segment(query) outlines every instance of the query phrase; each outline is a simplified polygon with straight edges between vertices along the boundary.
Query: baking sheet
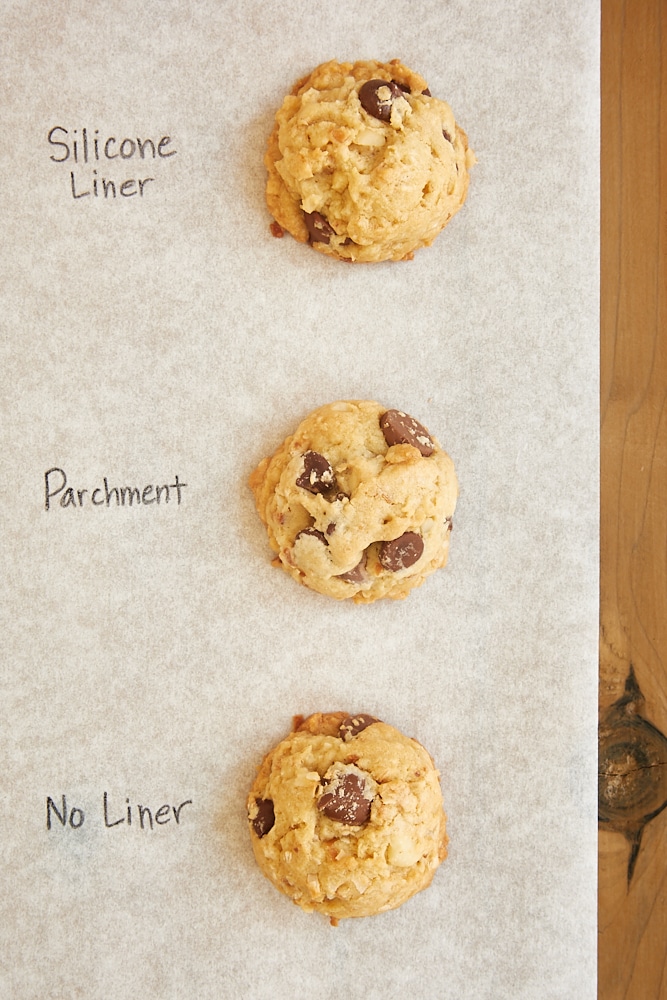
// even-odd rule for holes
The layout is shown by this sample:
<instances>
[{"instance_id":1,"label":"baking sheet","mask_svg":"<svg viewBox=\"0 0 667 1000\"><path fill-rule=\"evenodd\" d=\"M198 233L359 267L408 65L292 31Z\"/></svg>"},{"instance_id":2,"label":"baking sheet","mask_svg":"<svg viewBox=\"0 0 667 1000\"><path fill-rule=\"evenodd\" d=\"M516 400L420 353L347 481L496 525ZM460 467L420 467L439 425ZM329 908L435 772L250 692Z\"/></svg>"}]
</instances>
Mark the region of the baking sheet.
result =
<instances>
[{"instance_id":1,"label":"baking sheet","mask_svg":"<svg viewBox=\"0 0 667 1000\"><path fill-rule=\"evenodd\" d=\"M3 643L0 954L0 991L4 997L288 997L296 991L321 996L539 1000L595 996L598 457L598 5L535 3L258 3L19 3L2 7L2 400ZM466 206L433 245L409 263L344 267L268 230L262 155L275 111L295 80L324 59L395 58L423 73L433 93L449 100L478 157ZM261 756L290 729L292 714L342 709L374 713L424 742L441 770L452 844L432 886L397 911L332 927L281 898L254 865L245 822L245 796ZM252 469L313 407L338 398L371 398L410 411L437 435L455 460L461 484L449 565L404 601L357 607L312 594L269 565L271 556L245 480ZM157 156L94 160L93 142L151 139ZM166 487L160 502L118 506L113 489ZM116 182L116 197L102 197L103 180Z\"/></svg>"}]
</instances>

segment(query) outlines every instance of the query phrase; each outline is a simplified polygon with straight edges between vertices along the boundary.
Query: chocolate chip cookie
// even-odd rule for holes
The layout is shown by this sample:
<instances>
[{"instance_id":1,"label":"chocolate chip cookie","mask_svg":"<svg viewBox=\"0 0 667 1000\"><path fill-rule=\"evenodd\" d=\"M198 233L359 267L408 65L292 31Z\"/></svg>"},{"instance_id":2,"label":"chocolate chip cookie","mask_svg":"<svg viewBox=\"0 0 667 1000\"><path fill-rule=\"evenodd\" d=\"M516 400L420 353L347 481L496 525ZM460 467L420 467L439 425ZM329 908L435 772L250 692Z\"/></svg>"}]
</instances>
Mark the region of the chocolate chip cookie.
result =
<instances>
[{"instance_id":1,"label":"chocolate chip cookie","mask_svg":"<svg viewBox=\"0 0 667 1000\"><path fill-rule=\"evenodd\" d=\"M282 229L321 252L342 260L367 262L410 259L416 249L430 244L464 203L475 158L463 129L457 124L449 104L431 95L425 79L395 59L388 63L365 61L350 63L326 62L299 81L278 111L265 158L268 174L266 194L268 208Z\"/></svg>"},{"instance_id":2,"label":"chocolate chip cookie","mask_svg":"<svg viewBox=\"0 0 667 1000\"><path fill-rule=\"evenodd\" d=\"M381 598L403 598L432 572L446 564L458 488L453 462L432 434L412 416L372 401L341 401L325 405L309 415L271 457L263 459L249 480L261 520L265 523L271 547L278 555L274 562L304 586L337 599L369 603Z\"/></svg>"},{"instance_id":3,"label":"chocolate chip cookie","mask_svg":"<svg viewBox=\"0 0 667 1000\"><path fill-rule=\"evenodd\" d=\"M428 885L447 853L446 821L438 773L432 759L420 743L370 715L336 712L295 719L295 730L265 757L247 800L247 811L253 850L261 870L276 887L304 910L321 912L336 923L339 918L370 916L399 906Z\"/></svg>"}]
</instances>

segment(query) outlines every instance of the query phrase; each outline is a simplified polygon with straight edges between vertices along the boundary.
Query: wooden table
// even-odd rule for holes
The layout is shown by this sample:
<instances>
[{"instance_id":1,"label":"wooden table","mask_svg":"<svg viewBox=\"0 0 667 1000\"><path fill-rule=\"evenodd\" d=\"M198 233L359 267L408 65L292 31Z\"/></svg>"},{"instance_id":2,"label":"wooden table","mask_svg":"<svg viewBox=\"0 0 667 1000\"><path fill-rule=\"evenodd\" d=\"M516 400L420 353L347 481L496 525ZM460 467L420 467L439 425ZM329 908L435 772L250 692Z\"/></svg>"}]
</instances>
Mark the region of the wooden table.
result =
<instances>
[{"instance_id":1,"label":"wooden table","mask_svg":"<svg viewBox=\"0 0 667 1000\"><path fill-rule=\"evenodd\" d=\"M667 0L602 0L602 76L601 465L601 601L600 618L601 816L599 847L599 1000L667 1000L667 810L661 811L667 792L667 679Z\"/></svg>"}]
</instances>

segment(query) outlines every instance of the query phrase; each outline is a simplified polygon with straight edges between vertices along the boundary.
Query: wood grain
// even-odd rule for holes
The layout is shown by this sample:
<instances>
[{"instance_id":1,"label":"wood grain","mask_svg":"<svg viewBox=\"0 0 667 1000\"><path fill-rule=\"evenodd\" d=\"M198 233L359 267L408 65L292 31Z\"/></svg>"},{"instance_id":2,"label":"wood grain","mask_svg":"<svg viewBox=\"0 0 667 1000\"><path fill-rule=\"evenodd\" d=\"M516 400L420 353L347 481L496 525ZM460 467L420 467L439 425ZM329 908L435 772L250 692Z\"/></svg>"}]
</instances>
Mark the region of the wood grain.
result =
<instances>
[{"instance_id":1,"label":"wood grain","mask_svg":"<svg viewBox=\"0 0 667 1000\"><path fill-rule=\"evenodd\" d=\"M641 715L663 734L667 733L667 339L666 309L667 269L667 156L667 0L602 0L601 315L601 509L600 708L602 717L623 694L631 665L641 694ZM667 809L645 825L632 879L628 885L629 842L621 833L599 832L599 1000L667 1000ZM658 761L654 766L667 769L667 761Z\"/></svg>"}]
</instances>

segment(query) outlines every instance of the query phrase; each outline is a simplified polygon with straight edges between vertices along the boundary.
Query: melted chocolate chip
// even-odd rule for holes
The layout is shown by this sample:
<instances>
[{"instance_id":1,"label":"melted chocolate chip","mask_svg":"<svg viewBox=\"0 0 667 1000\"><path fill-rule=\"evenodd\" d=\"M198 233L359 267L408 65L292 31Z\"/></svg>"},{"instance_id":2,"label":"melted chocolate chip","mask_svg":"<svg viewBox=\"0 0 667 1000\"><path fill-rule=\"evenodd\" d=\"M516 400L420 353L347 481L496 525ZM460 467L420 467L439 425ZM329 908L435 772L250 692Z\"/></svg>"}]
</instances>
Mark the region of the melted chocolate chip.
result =
<instances>
[{"instance_id":1,"label":"melted chocolate chip","mask_svg":"<svg viewBox=\"0 0 667 1000\"><path fill-rule=\"evenodd\" d=\"M427 430L417 420L400 410L392 409L385 412L380 418L380 425L386 442L390 447L396 444L409 444L417 448L423 456L427 457L433 453L435 446Z\"/></svg>"},{"instance_id":2,"label":"melted chocolate chip","mask_svg":"<svg viewBox=\"0 0 667 1000\"><path fill-rule=\"evenodd\" d=\"M324 216L320 212L304 213L304 218L309 235L309 243L314 243L319 242L329 244L331 236L335 235L335 232Z\"/></svg>"},{"instance_id":3,"label":"melted chocolate chip","mask_svg":"<svg viewBox=\"0 0 667 1000\"><path fill-rule=\"evenodd\" d=\"M304 535L310 535L315 537L319 539L324 545L328 546L328 542L323 532L319 531L318 529L312 528L307 528L300 531L295 537L295 543L297 539Z\"/></svg>"},{"instance_id":4,"label":"melted chocolate chip","mask_svg":"<svg viewBox=\"0 0 667 1000\"><path fill-rule=\"evenodd\" d=\"M424 543L420 535L414 532L407 532L393 540L383 542L378 555L380 562L385 569L394 572L411 567L417 562L423 553Z\"/></svg>"},{"instance_id":5,"label":"melted chocolate chip","mask_svg":"<svg viewBox=\"0 0 667 1000\"><path fill-rule=\"evenodd\" d=\"M256 799L255 801L258 811L251 823L254 833L261 839L273 828L275 821L274 805L272 799Z\"/></svg>"},{"instance_id":6,"label":"melted chocolate chip","mask_svg":"<svg viewBox=\"0 0 667 1000\"><path fill-rule=\"evenodd\" d=\"M337 576L338 579L354 584L362 583L365 578L366 553L364 553L359 563L350 570Z\"/></svg>"},{"instance_id":7,"label":"melted chocolate chip","mask_svg":"<svg viewBox=\"0 0 667 1000\"><path fill-rule=\"evenodd\" d=\"M380 721L376 718L370 715L364 713L352 716L347 716L339 726L339 737L348 742L371 725Z\"/></svg>"},{"instance_id":8,"label":"melted chocolate chip","mask_svg":"<svg viewBox=\"0 0 667 1000\"><path fill-rule=\"evenodd\" d=\"M442 133L444 138L450 143L452 143L452 138L448 132L444 129L443 128Z\"/></svg>"},{"instance_id":9,"label":"melted chocolate chip","mask_svg":"<svg viewBox=\"0 0 667 1000\"><path fill-rule=\"evenodd\" d=\"M356 826L366 823L370 817L371 801L365 796L366 783L362 775L352 772L345 772L335 776L326 783L324 792L318 802L318 809L327 817L345 824Z\"/></svg>"},{"instance_id":10,"label":"melted chocolate chip","mask_svg":"<svg viewBox=\"0 0 667 1000\"><path fill-rule=\"evenodd\" d=\"M314 494L321 494L334 487L335 481L332 467L325 457L315 451L308 451L303 455L304 465L304 472L296 479L296 485Z\"/></svg>"},{"instance_id":11,"label":"melted chocolate chip","mask_svg":"<svg viewBox=\"0 0 667 1000\"><path fill-rule=\"evenodd\" d=\"M367 113L379 120L389 122L391 117L391 111L393 103L403 92L400 85L395 82L378 79L373 79L363 84L359 91L359 99L362 106Z\"/></svg>"}]
</instances>

